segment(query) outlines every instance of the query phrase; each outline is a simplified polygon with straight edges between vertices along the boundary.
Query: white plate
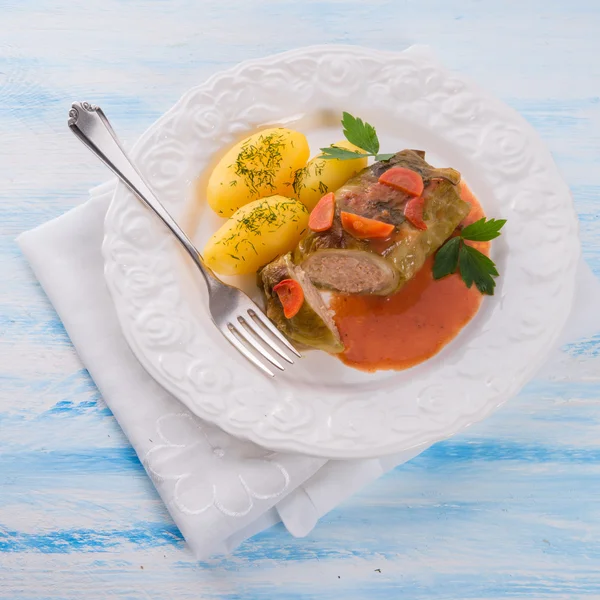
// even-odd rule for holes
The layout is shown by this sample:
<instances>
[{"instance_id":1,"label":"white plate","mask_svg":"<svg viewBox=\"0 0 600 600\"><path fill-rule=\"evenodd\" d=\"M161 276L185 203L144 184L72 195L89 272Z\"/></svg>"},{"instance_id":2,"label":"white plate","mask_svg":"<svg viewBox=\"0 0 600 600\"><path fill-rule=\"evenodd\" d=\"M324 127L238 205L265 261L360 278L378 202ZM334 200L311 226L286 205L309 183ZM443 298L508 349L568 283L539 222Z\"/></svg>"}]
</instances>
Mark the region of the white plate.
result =
<instances>
[{"instance_id":1,"label":"white plate","mask_svg":"<svg viewBox=\"0 0 600 600\"><path fill-rule=\"evenodd\" d=\"M339 126L332 127L326 117L346 110L376 125L385 153L409 147L424 149L431 163L458 168L490 216L509 219L501 237L493 243L493 257L501 272L495 297L485 298L480 312L460 335L433 359L408 371L367 374L349 368L323 352L309 352L304 360L271 382L249 365L227 343L208 320L202 277L192 272L177 245L155 217L122 185L118 187L106 219L104 245L105 273L123 331L136 356L152 376L201 418L214 422L228 432L273 449L340 458L379 456L442 439L485 417L524 385L552 349L569 313L574 291L575 268L579 255L577 221L569 191L537 135L518 114L461 77L442 68L423 47L395 54L346 46L320 46L246 62L218 75L189 92L145 133L131 152L136 162L173 215L180 216L191 196L191 182L209 163L212 156L243 134L267 123L293 123L307 133L312 150L342 138ZM195 238L200 247L219 220L201 207L201 226Z\"/></svg>"}]
</instances>

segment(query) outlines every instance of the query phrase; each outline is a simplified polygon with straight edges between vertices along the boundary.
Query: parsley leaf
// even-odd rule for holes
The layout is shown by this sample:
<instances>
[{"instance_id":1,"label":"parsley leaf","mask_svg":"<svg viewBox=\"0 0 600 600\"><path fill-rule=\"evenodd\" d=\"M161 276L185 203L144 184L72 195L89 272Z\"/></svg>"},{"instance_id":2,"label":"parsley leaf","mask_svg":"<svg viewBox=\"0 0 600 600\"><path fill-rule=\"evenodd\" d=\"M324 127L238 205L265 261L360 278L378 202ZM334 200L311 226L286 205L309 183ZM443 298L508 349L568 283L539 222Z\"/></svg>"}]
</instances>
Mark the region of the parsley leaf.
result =
<instances>
[{"instance_id":1,"label":"parsley leaf","mask_svg":"<svg viewBox=\"0 0 600 600\"><path fill-rule=\"evenodd\" d=\"M346 160L360 158L368 156L368 154L353 151L338 147L333 145L327 148L322 148L320 149L323 154L321 158L326 159L331 159Z\"/></svg>"},{"instance_id":2,"label":"parsley leaf","mask_svg":"<svg viewBox=\"0 0 600 600\"><path fill-rule=\"evenodd\" d=\"M369 124L362 121L362 119L355 117L346 112L343 112L343 117L341 122L344 129L343 130L344 135L349 142L375 156L379 151L379 141L374 127Z\"/></svg>"},{"instance_id":3,"label":"parsley leaf","mask_svg":"<svg viewBox=\"0 0 600 600\"><path fill-rule=\"evenodd\" d=\"M500 235L500 230L506 222L506 220L502 220L490 219L486 221L485 216L479 220L469 225L462 230L461 235L462 238L467 240L484 242L494 239Z\"/></svg>"},{"instance_id":4,"label":"parsley leaf","mask_svg":"<svg viewBox=\"0 0 600 600\"><path fill-rule=\"evenodd\" d=\"M340 148L332 145L328 148L321 148L322 155L321 158L326 159L348 160L365 157L373 156L378 161L385 161L392 158L395 154L379 154L380 145L375 128L361 119L353 116L347 112L343 112L342 124L345 137L353 145L364 151L363 153Z\"/></svg>"},{"instance_id":5,"label":"parsley leaf","mask_svg":"<svg viewBox=\"0 0 600 600\"><path fill-rule=\"evenodd\" d=\"M474 282L479 291L483 294L493 295L496 284L494 278L499 276L496 266L489 257L465 243L465 240L474 241L488 241L500 236L500 230L507 221L483 218L462 229L459 235L448 240L436 253L432 272L434 279L440 279L459 270L460 275L467 287L471 288Z\"/></svg>"},{"instance_id":6,"label":"parsley leaf","mask_svg":"<svg viewBox=\"0 0 600 600\"><path fill-rule=\"evenodd\" d=\"M465 244L460 248L459 259L459 266L461 277L469 289L474 282L480 292L483 294L493 295L495 286L496 285L492 275L498 276L498 273L493 262L486 256L474 248Z\"/></svg>"},{"instance_id":7,"label":"parsley leaf","mask_svg":"<svg viewBox=\"0 0 600 600\"><path fill-rule=\"evenodd\" d=\"M454 237L441 247L437 253L436 256L433 268L433 275L434 279L440 279L455 272L458 265L459 257L459 252L463 243L462 239L459 237Z\"/></svg>"},{"instance_id":8,"label":"parsley leaf","mask_svg":"<svg viewBox=\"0 0 600 600\"><path fill-rule=\"evenodd\" d=\"M488 272L495 277L499 276L495 263L486 255L479 251L475 248L471 246L465 244L466 248L467 248L469 253L473 255L474 259L478 262L480 267Z\"/></svg>"}]
</instances>

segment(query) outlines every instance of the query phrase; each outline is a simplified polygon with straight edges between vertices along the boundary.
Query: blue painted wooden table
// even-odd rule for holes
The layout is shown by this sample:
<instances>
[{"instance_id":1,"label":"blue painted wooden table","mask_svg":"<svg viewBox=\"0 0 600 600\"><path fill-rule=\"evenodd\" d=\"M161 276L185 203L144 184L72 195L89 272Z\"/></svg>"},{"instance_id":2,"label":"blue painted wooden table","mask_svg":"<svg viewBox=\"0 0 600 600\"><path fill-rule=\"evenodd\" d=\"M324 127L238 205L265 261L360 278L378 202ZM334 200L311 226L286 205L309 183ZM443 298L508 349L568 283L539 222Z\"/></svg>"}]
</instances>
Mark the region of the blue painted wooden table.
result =
<instances>
[{"instance_id":1,"label":"blue painted wooden table","mask_svg":"<svg viewBox=\"0 0 600 600\"><path fill-rule=\"evenodd\" d=\"M88 0L83 3L43 0L0 0L0 599L129 598L133 599L250 598L262 599L353 598L461 599L466 598L600 598L600 404L600 335L569 346L521 395L495 416L400 467L329 514L307 539L293 539L280 525L257 536L229 557L195 563L135 456L78 359L63 328L14 243L15 235L62 213L83 201L90 187L107 179L106 172L70 135L65 126L65 111L73 99L93 99L107 110L116 127L130 143L184 92L216 71L245 59L313 43L342 42L399 50L412 43L430 43L448 66L465 72L521 112L547 142L572 190L580 219L584 257L600 276L600 61L600 5L596 0L408 1L307 0L303 2L188 0Z\"/></svg>"}]
</instances>

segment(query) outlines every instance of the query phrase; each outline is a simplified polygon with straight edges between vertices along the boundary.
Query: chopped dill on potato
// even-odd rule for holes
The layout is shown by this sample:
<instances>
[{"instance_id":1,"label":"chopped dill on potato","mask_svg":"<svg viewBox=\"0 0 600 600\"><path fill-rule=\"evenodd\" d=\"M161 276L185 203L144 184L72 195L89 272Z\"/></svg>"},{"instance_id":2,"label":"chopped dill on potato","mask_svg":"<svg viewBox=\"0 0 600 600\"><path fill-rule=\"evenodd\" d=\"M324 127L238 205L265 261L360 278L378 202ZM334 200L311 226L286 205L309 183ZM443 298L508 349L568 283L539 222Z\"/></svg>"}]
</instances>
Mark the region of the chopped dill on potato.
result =
<instances>
[{"instance_id":1,"label":"chopped dill on potato","mask_svg":"<svg viewBox=\"0 0 600 600\"><path fill-rule=\"evenodd\" d=\"M283 159L282 153L285 149L285 137L276 131L265 136L260 135L254 144L249 140L243 144L235 162L235 173L244 179L249 191L257 196L262 188L276 189L274 181Z\"/></svg>"}]
</instances>

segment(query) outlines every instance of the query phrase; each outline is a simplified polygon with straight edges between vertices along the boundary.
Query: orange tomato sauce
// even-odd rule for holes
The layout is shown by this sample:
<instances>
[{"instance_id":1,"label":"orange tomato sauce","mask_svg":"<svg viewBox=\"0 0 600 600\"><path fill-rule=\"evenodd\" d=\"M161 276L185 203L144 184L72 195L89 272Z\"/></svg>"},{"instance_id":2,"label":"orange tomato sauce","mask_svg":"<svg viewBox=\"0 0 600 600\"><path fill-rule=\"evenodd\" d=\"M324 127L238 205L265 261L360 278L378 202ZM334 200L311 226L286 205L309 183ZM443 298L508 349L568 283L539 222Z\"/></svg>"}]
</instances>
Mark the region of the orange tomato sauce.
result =
<instances>
[{"instance_id":1,"label":"orange tomato sauce","mask_svg":"<svg viewBox=\"0 0 600 600\"><path fill-rule=\"evenodd\" d=\"M346 348L339 358L348 365L365 371L388 370L402 370L416 365L432 357L448 344L475 315L480 306L483 297L474 285L469 290L457 273L436 281L432 275L433 257L430 257L418 274L396 294L388 297L366 296L335 296L332 302L332 308L335 312L335 320ZM461 197L473 207L462 224L466 225L484 216L482 208L476 198L465 184L461 182ZM480 251L489 254L489 243L473 243Z\"/></svg>"}]
</instances>

